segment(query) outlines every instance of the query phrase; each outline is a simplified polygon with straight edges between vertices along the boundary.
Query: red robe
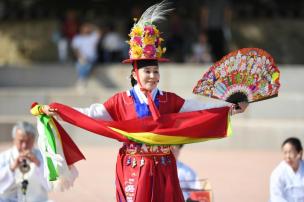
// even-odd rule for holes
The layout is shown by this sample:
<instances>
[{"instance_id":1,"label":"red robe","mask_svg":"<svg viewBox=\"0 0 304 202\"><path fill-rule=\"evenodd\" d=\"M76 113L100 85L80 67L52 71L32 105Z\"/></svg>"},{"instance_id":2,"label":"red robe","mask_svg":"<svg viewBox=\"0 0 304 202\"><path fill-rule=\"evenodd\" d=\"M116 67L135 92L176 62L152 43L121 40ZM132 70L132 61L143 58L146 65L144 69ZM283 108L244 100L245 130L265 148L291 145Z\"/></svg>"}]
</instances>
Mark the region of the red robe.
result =
<instances>
[{"instance_id":1,"label":"red robe","mask_svg":"<svg viewBox=\"0 0 304 202\"><path fill-rule=\"evenodd\" d=\"M126 144L120 149L117 159L116 170L116 194L117 202L183 202L184 200L179 183L175 158L170 150L170 146L149 146L136 143ZM117 121L133 119L137 117L133 98L125 92L115 95L105 102L104 105L114 121ZM159 110L160 114L175 113L179 112L184 103L185 100L173 93L163 92L162 96L160 94L155 98L159 100Z\"/></svg>"}]
</instances>

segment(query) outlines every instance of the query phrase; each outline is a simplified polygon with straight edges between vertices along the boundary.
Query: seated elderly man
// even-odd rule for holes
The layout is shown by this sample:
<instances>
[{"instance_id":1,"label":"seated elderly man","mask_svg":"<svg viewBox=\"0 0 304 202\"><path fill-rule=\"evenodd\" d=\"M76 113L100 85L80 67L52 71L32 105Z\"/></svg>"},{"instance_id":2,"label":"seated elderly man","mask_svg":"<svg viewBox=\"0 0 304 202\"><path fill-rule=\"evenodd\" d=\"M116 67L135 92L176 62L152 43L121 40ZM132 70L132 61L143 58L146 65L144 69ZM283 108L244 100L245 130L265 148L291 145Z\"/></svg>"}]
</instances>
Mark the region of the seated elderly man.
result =
<instances>
[{"instance_id":1,"label":"seated elderly man","mask_svg":"<svg viewBox=\"0 0 304 202\"><path fill-rule=\"evenodd\" d=\"M43 162L42 157L38 149L34 149L36 129L29 123L25 122L19 122L14 126L12 131L13 143L13 147L5 151L0 154L0 202L30 201L31 202L41 202L48 201L48 187L46 179L43 176Z\"/></svg>"}]
</instances>

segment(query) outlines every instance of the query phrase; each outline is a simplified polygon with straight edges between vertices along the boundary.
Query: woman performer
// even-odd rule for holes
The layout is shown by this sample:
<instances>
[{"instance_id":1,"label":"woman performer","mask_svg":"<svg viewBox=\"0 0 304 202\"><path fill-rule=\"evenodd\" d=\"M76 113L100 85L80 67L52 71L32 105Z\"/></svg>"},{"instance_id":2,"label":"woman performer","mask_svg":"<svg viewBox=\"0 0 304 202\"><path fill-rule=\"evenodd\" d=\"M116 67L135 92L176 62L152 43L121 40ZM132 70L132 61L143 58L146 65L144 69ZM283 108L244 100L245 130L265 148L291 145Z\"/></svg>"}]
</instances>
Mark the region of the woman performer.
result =
<instances>
[{"instance_id":1,"label":"woman performer","mask_svg":"<svg viewBox=\"0 0 304 202\"><path fill-rule=\"evenodd\" d=\"M137 23L135 23L129 35L131 37L129 42L130 46L129 54L130 58L124 61L124 63L131 63L133 67L131 73L131 80L132 88L127 91L118 93L102 104L94 104L87 108L82 108L77 110L91 117L108 121L122 121L152 116L156 121L160 115L173 113L184 112L228 106L231 107L230 113L233 114L244 112L248 104L246 103L239 103L239 108L227 103L219 104L206 104L192 100L186 100L173 93L163 91L157 88L160 80L159 63L167 60L161 57L165 50L161 46L162 39L159 31L154 23L159 19L163 19L163 15L167 10L162 9L167 4L162 2L149 8L143 15ZM177 174L176 161L171 151L170 145L150 145L129 141L131 142L124 143L118 154L116 168L116 194L117 202L151 202L180 202L184 201ZM48 115L55 115L57 110L47 105L44 105L42 111Z\"/></svg>"}]
</instances>

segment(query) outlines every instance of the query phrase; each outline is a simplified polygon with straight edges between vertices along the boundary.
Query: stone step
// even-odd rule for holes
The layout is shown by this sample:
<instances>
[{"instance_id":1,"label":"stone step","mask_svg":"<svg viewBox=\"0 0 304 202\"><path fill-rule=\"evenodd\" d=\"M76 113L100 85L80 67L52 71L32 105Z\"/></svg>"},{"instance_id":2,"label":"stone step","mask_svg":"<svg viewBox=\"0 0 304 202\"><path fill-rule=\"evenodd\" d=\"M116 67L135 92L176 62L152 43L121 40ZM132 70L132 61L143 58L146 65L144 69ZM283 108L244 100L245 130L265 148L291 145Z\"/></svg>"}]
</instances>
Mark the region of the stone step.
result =
<instances>
[{"instance_id":1,"label":"stone step","mask_svg":"<svg viewBox=\"0 0 304 202\"><path fill-rule=\"evenodd\" d=\"M128 77L130 73L130 68L122 65L116 65L100 66L96 68L85 89L80 90L75 86L76 80L75 73L73 68L48 65L41 68L36 67L28 68L0 68L0 114L24 115L28 113L28 108L34 100L41 103L60 102L73 106L87 106L92 103L104 101L116 92L125 90L130 88ZM304 92L302 88L304 85L304 79L301 78L304 73L302 66L282 66L281 71L281 80L282 86L278 98L252 104L244 116L250 118L304 118L304 108L303 104L304 98ZM205 102L211 102L215 100L192 94L192 89L195 83L207 69L206 65L201 66L189 64L182 65L178 64L165 64L161 69L161 77L160 88L168 91L172 91L185 98L193 98L201 100Z\"/></svg>"},{"instance_id":2,"label":"stone step","mask_svg":"<svg viewBox=\"0 0 304 202\"><path fill-rule=\"evenodd\" d=\"M45 104L53 102L58 102L77 107L86 107L93 103L102 103L116 92L112 90L101 90L97 93L79 94L70 90L56 90L48 92L44 90L29 89L25 90L14 92L10 91L6 93L0 91L0 115L25 115L29 113L29 108L34 101ZM276 98L250 104L247 112L241 115L242 117L251 118L257 118L284 119L289 118L291 119L304 118L304 94L296 93L282 93ZM215 100L201 96L193 95L195 96L189 96L194 99L198 99L204 102L215 102Z\"/></svg>"},{"instance_id":3,"label":"stone step","mask_svg":"<svg viewBox=\"0 0 304 202\"><path fill-rule=\"evenodd\" d=\"M65 67L54 65L36 66L28 68L0 68L0 140L2 141L10 139L10 131L12 126L16 121L23 120L36 121L29 114L29 108L32 102L36 101L40 103L60 102L73 106L85 107L92 103L104 101L116 92L125 90L130 87L128 77L130 74L130 67L121 65L105 65L97 67L94 71L89 81L86 89L81 91L75 86L76 80L75 70L71 67ZM279 97L256 103L251 104L246 113L240 115L236 117L233 123L235 134L233 137L221 140L204 143L204 147L211 147L215 146L221 148L233 147L248 148L278 148L274 143L278 144L285 137L290 136L303 135L304 115L304 93L303 89L304 83L304 70L303 66L279 65L281 68L281 88ZM160 88L168 91L172 91L185 98L192 98L201 100L205 102L210 102L216 100L192 94L192 89L196 82L207 69L207 65L179 64L167 64L160 67L161 76ZM80 132L71 126L71 134L82 141L87 141L91 144L96 142L94 138L91 142L89 137L81 135L88 132ZM245 120L242 124L240 120ZM99 138L103 137L95 136Z\"/></svg>"},{"instance_id":4,"label":"stone step","mask_svg":"<svg viewBox=\"0 0 304 202\"><path fill-rule=\"evenodd\" d=\"M47 89L50 88L64 88L73 87L76 82L76 73L72 64L69 66L64 66L57 64L51 65L33 65L32 67L18 68L0 68L0 90L3 88L10 88L43 87ZM209 65L207 64L202 65L194 64L178 64L171 63L167 64L161 64L160 70L161 74L161 80L160 85L166 89L175 91L179 90L182 92L186 91L191 93L191 90L196 83L207 69ZM99 85L105 88L118 90L127 88L129 85L128 79L131 69L129 65L115 64L110 65L98 65L93 71L92 76L98 80ZM304 78L303 80L304 70L303 65L277 65L280 67L281 75L280 82L281 80L281 87L280 92L303 92L302 86L304 85Z\"/></svg>"}]
</instances>

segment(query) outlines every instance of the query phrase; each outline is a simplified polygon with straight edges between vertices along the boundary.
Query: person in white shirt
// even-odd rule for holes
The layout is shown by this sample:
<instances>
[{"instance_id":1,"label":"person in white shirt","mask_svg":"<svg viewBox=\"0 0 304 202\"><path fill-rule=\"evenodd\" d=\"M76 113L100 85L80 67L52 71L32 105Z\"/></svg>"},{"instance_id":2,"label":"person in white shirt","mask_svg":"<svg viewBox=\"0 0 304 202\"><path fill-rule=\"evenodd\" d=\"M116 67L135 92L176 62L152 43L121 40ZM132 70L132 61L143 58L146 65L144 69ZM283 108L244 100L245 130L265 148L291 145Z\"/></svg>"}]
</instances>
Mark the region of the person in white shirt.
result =
<instances>
[{"instance_id":1,"label":"person in white shirt","mask_svg":"<svg viewBox=\"0 0 304 202\"><path fill-rule=\"evenodd\" d=\"M103 37L101 45L102 45L103 51L103 61L106 62L117 62L121 61L123 54L124 49L125 49L127 44L121 35L115 30L114 25L110 24L108 27L108 30Z\"/></svg>"},{"instance_id":2,"label":"person in white shirt","mask_svg":"<svg viewBox=\"0 0 304 202\"><path fill-rule=\"evenodd\" d=\"M87 79L90 73L93 66L96 62L98 58L98 53L97 48L99 41L100 37L100 33L92 24L88 23L84 23L81 27L80 29L80 33L73 38L72 43L72 47L76 57L77 58L76 67L78 74L78 80L83 81Z\"/></svg>"},{"instance_id":3,"label":"person in white shirt","mask_svg":"<svg viewBox=\"0 0 304 202\"><path fill-rule=\"evenodd\" d=\"M294 137L290 137L284 141L282 145L283 159L284 159L274 170L271 175L270 180L270 202L304 202L304 161L302 160L303 150L300 139Z\"/></svg>"},{"instance_id":4,"label":"person in white shirt","mask_svg":"<svg viewBox=\"0 0 304 202\"><path fill-rule=\"evenodd\" d=\"M48 201L48 193L49 187L47 181L44 177L43 170L43 161L39 150L33 148L34 147L36 132L35 128L30 123L24 122L18 122L13 128L12 132L13 142L14 146L0 154L0 202L15 202L19 201L38 202L43 202Z\"/></svg>"},{"instance_id":5,"label":"person in white shirt","mask_svg":"<svg viewBox=\"0 0 304 202\"><path fill-rule=\"evenodd\" d=\"M181 148L184 146L182 145L175 145L177 146L172 146L172 151L177 161L177 167L178 175L180 186L182 190L185 201L189 198L191 189L198 190L202 190L202 185L195 171L187 165L178 160Z\"/></svg>"}]
</instances>

